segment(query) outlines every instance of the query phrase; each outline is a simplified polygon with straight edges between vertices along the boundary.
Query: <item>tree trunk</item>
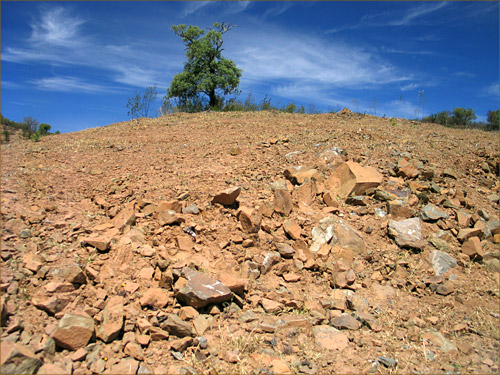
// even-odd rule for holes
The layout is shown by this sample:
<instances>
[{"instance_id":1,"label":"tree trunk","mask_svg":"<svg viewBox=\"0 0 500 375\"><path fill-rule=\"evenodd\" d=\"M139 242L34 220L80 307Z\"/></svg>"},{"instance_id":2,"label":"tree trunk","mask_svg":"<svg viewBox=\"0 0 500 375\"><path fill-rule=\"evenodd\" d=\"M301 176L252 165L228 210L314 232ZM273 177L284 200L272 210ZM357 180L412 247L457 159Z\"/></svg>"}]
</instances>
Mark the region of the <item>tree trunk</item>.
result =
<instances>
[{"instance_id":1,"label":"tree trunk","mask_svg":"<svg viewBox=\"0 0 500 375\"><path fill-rule=\"evenodd\" d=\"M217 98L215 92L215 90L211 90L209 94L209 108L211 109L216 107L217 105Z\"/></svg>"}]
</instances>

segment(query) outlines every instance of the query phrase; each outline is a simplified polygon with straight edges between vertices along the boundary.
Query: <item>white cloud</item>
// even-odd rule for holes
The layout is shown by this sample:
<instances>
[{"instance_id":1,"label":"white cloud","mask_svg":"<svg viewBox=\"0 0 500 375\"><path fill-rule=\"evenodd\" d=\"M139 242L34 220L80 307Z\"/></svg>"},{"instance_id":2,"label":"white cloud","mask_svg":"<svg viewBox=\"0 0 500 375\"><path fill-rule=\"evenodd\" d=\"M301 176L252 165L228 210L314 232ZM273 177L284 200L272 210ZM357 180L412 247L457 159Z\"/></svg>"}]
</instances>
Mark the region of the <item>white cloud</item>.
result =
<instances>
[{"instance_id":1,"label":"white cloud","mask_svg":"<svg viewBox=\"0 0 500 375\"><path fill-rule=\"evenodd\" d=\"M101 85L85 82L79 78L75 77L63 76L57 77L48 77L35 80L31 82L36 85L38 89L49 91L62 92L73 92L71 93L79 92L95 94L106 92L119 92L117 88L108 87Z\"/></svg>"},{"instance_id":2,"label":"white cloud","mask_svg":"<svg viewBox=\"0 0 500 375\"><path fill-rule=\"evenodd\" d=\"M41 11L40 19L38 19L31 24L32 29L31 42L34 43L46 43L55 45L66 46L72 45L80 38L79 31L80 27L85 21L78 17L70 14L67 9L60 7L54 7L52 8L43 8Z\"/></svg>"},{"instance_id":3,"label":"white cloud","mask_svg":"<svg viewBox=\"0 0 500 375\"><path fill-rule=\"evenodd\" d=\"M499 83L494 83L487 87L486 86L485 93L488 95L499 97Z\"/></svg>"},{"instance_id":4,"label":"white cloud","mask_svg":"<svg viewBox=\"0 0 500 375\"><path fill-rule=\"evenodd\" d=\"M188 1L184 3L185 5L184 9L182 11L182 16L184 17L188 16L209 5L212 3L213 5L213 1Z\"/></svg>"}]
</instances>

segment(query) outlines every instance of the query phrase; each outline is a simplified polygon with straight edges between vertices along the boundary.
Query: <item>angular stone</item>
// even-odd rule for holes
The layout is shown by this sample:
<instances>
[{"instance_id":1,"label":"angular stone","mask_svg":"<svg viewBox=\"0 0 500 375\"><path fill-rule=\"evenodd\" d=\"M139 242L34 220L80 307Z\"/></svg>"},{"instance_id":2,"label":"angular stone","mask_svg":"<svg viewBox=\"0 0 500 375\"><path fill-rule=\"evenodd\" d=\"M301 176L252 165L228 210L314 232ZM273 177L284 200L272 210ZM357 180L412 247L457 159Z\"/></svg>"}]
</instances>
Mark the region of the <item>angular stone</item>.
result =
<instances>
[{"instance_id":1,"label":"angular stone","mask_svg":"<svg viewBox=\"0 0 500 375\"><path fill-rule=\"evenodd\" d=\"M315 198L318 190L316 184L315 180L306 179L306 181L299 186L293 191L293 195L297 201L307 205L311 205Z\"/></svg>"},{"instance_id":2,"label":"angular stone","mask_svg":"<svg viewBox=\"0 0 500 375\"><path fill-rule=\"evenodd\" d=\"M463 243L462 248L462 252L468 256L472 260L480 261L483 259L484 253L482 249L481 240L477 237L472 237Z\"/></svg>"},{"instance_id":3,"label":"angular stone","mask_svg":"<svg viewBox=\"0 0 500 375\"><path fill-rule=\"evenodd\" d=\"M160 328L168 332L172 335L179 337L185 337L189 336L190 337L194 336L194 332L193 327L190 323L182 320L178 315L174 314L169 314L168 318L162 323L161 322Z\"/></svg>"},{"instance_id":4,"label":"angular stone","mask_svg":"<svg viewBox=\"0 0 500 375\"><path fill-rule=\"evenodd\" d=\"M275 246L280 255L284 258L292 258L295 253L295 249L291 246L285 243L275 243Z\"/></svg>"},{"instance_id":5,"label":"angular stone","mask_svg":"<svg viewBox=\"0 0 500 375\"><path fill-rule=\"evenodd\" d=\"M166 211L161 211L156 214L156 219L158 222L160 226L179 224L184 222L185 220L184 218L178 215L175 211L171 210L164 210Z\"/></svg>"},{"instance_id":6,"label":"angular stone","mask_svg":"<svg viewBox=\"0 0 500 375\"><path fill-rule=\"evenodd\" d=\"M407 247L411 248L422 249L425 244L422 237L421 226L419 218L412 218L410 219L402 220L400 221L390 220L388 224L388 231L389 235L395 239L397 245L401 247Z\"/></svg>"},{"instance_id":7,"label":"angular stone","mask_svg":"<svg viewBox=\"0 0 500 375\"><path fill-rule=\"evenodd\" d=\"M237 213L237 218L239 221L244 232L249 233L256 233L259 231L261 222L262 222L262 217L260 213L257 209L253 209L246 207L240 207Z\"/></svg>"},{"instance_id":8,"label":"angular stone","mask_svg":"<svg viewBox=\"0 0 500 375\"><path fill-rule=\"evenodd\" d=\"M352 161L348 161L338 166L333 172L325 181L325 187L333 192L346 198L350 195L363 195L368 189L378 187L383 180L383 175L378 172L374 167L364 167L359 164Z\"/></svg>"},{"instance_id":9,"label":"angular stone","mask_svg":"<svg viewBox=\"0 0 500 375\"><path fill-rule=\"evenodd\" d=\"M71 350L76 350L85 346L86 346L94 334L94 322L93 318L67 313L62 318L52 336L56 343L59 347Z\"/></svg>"},{"instance_id":10,"label":"angular stone","mask_svg":"<svg viewBox=\"0 0 500 375\"><path fill-rule=\"evenodd\" d=\"M109 300L106 306L103 311L103 320L101 325L97 331L97 337L98 337L105 342L108 343L112 341L117 338L123 327L124 319L123 297L119 296L112 296Z\"/></svg>"},{"instance_id":11,"label":"angular stone","mask_svg":"<svg viewBox=\"0 0 500 375\"><path fill-rule=\"evenodd\" d=\"M332 319L330 323L332 326L338 329L358 330L361 326L361 322L360 322L352 316L348 314L345 313Z\"/></svg>"},{"instance_id":12,"label":"angular stone","mask_svg":"<svg viewBox=\"0 0 500 375\"><path fill-rule=\"evenodd\" d=\"M129 356L139 361L141 361L144 359L144 355L142 347L138 344L133 342L129 342L125 345L124 349L124 353Z\"/></svg>"},{"instance_id":13,"label":"angular stone","mask_svg":"<svg viewBox=\"0 0 500 375\"><path fill-rule=\"evenodd\" d=\"M338 207L339 204L337 200L337 195L333 192L328 190L323 193L323 200L325 204L329 207Z\"/></svg>"},{"instance_id":14,"label":"angular stone","mask_svg":"<svg viewBox=\"0 0 500 375\"><path fill-rule=\"evenodd\" d=\"M398 171L397 175L406 178L416 178L420 173L420 171L406 158L402 158L398 163Z\"/></svg>"},{"instance_id":15,"label":"angular stone","mask_svg":"<svg viewBox=\"0 0 500 375\"><path fill-rule=\"evenodd\" d=\"M125 229L126 227L130 227L134 225L136 220L135 211L135 202L130 202L112 219L112 223L117 229L121 231Z\"/></svg>"},{"instance_id":16,"label":"angular stone","mask_svg":"<svg viewBox=\"0 0 500 375\"><path fill-rule=\"evenodd\" d=\"M431 260L434 271L436 276L446 273L449 269L457 266L457 262L453 257L446 253L438 250L434 250L431 254Z\"/></svg>"},{"instance_id":17,"label":"angular stone","mask_svg":"<svg viewBox=\"0 0 500 375\"><path fill-rule=\"evenodd\" d=\"M230 289L219 281L214 279L207 274L193 270L189 268L185 267L182 272L182 274L188 281L181 289L176 291L176 297L181 301L195 308L200 308L210 304L221 303L230 300L232 297L232 293Z\"/></svg>"},{"instance_id":18,"label":"angular stone","mask_svg":"<svg viewBox=\"0 0 500 375\"><path fill-rule=\"evenodd\" d=\"M42 257L39 255L31 252L26 254L25 254L22 259L25 264L25 268L33 272L37 272L42 266L44 262Z\"/></svg>"},{"instance_id":19,"label":"angular stone","mask_svg":"<svg viewBox=\"0 0 500 375\"><path fill-rule=\"evenodd\" d=\"M274 192L274 200L273 205L274 211L280 214L287 216L289 215L293 208L293 204L291 196L288 190L280 189L276 189Z\"/></svg>"},{"instance_id":20,"label":"angular stone","mask_svg":"<svg viewBox=\"0 0 500 375\"><path fill-rule=\"evenodd\" d=\"M101 236L96 235L96 236L87 237L81 238L81 243L94 247L100 251L104 251L108 250L110 246L111 238L107 237L101 235Z\"/></svg>"},{"instance_id":21,"label":"angular stone","mask_svg":"<svg viewBox=\"0 0 500 375\"><path fill-rule=\"evenodd\" d=\"M0 345L1 350L0 351L1 356L0 367L0 372L3 374L35 374L42 365L43 363L41 359L37 358L33 352L27 347L21 344L3 340Z\"/></svg>"},{"instance_id":22,"label":"angular stone","mask_svg":"<svg viewBox=\"0 0 500 375\"><path fill-rule=\"evenodd\" d=\"M283 305L280 303L270 299L266 298L262 298L261 302L260 302L266 313L274 314L279 312L283 309Z\"/></svg>"},{"instance_id":23,"label":"angular stone","mask_svg":"<svg viewBox=\"0 0 500 375\"><path fill-rule=\"evenodd\" d=\"M241 187L233 187L220 192L215 195L212 200L212 204L218 203L225 206L231 206L235 202L241 191Z\"/></svg>"},{"instance_id":24,"label":"angular stone","mask_svg":"<svg viewBox=\"0 0 500 375\"><path fill-rule=\"evenodd\" d=\"M283 225L283 228L285 232L288 236L294 240L298 240L301 236L301 232L302 228L295 221L291 220L286 220Z\"/></svg>"},{"instance_id":25,"label":"angular stone","mask_svg":"<svg viewBox=\"0 0 500 375\"><path fill-rule=\"evenodd\" d=\"M66 283L58 282L52 281L54 282L50 282L44 286L45 290L50 293L60 293L71 292L75 290L75 287L70 283Z\"/></svg>"},{"instance_id":26,"label":"angular stone","mask_svg":"<svg viewBox=\"0 0 500 375\"><path fill-rule=\"evenodd\" d=\"M148 306L152 307L156 309L160 309L166 306L168 302L169 298L168 296L162 288L149 288L144 295L140 298L139 302L141 306Z\"/></svg>"},{"instance_id":27,"label":"angular stone","mask_svg":"<svg viewBox=\"0 0 500 375\"><path fill-rule=\"evenodd\" d=\"M136 374L139 367L139 362L136 360L132 358L125 358L127 359L122 359L119 363L112 365L109 369L104 372L106 374L113 374L130 375L134 375Z\"/></svg>"},{"instance_id":28,"label":"angular stone","mask_svg":"<svg viewBox=\"0 0 500 375\"><path fill-rule=\"evenodd\" d=\"M71 372L56 365L54 364L46 363L38 370L37 375L59 375L70 374Z\"/></svg>"},{"instance_id":29,"label":"angular stone","mask_svg":"<svg viewBox=\"0 0 500 375\"><path fill-rule=\"evenodd\" d=\"M440 219L447 219L449 218L449 214L443 211L439 210L439 208L432 204L429 203L425 206L424 206L421 212L420 217L423 221L427 221L432 222L436 221Z\"/></svg>"},{"instance_id":30,"label":"angular stone","mask_svg":"<svg viewBox=\"0 0 500 375\"><path fill-rule=\"evenodd\" d=\"M272 267L273 265L278 263L281 259L281 255L277 252L267 252L264 257L264 259L262 263L262 273L264 274L268 272Z\"/></svg>"},{"instance_id":31,"label":"angular stone","mask_svg":"<svg viewBox=\"0 0 500 375\"><path fill-rule=\"evenodd\" d=\"M365 252L366 245L362 236L360 232L354 229L345 222L344 220L335 218L333 225L334 225L334 238L330 243L344 250L348 250L352 251L355 256L357 256Z\"/></svg>"},{"instance_id":32,"label":"angular stone","mask_svg":"<svg viewBox=\"0 0 500 375\"><path fill-rule=\"evenodd\" d=\"M50 315L54 315L61 311L73 300L74 296L62 294L51 296L41 295L35 294L37 295L33 296L32 303L35 307L39 308L45 311Z\"/></svg>"},{"instance_id":33,"label":"angular stone","mask_svg":"<svg viewBox=\"0 0 500 375\"><path fill-rule=\"evenodd\" d=\"M463 242L468 239L472 237L480 237L484 234L481 228L475 227L476 228L472 228L460 229L457 237L460 242Z\"/></svg>"},{"instance_id":34,"label":"angular stone","mask_svg":"<svg viewBox=\"0 0 500 375\"><path fill-rule=\"evenodd\" d=\"M312 243L310 247L310 251L314 253L320 249L322 245L331 241L335 234L334 231L334 222L332 217L329 216L319 221L319 225L315 226L312 230Z\"/></svg>"},{"instance_id":35,"label":"angular stone","mask_svg":"<svg viewBox=\"0 0 500 375\"><path fill-rule=\"evenodd\" d=\"M468 228L471 224L472 220L472 216L466 212L462 210L458 210L456 213L457 220L460 227L463 228Z\"/></svg>"},{"instance_id":36,"label":"angular stone","mask_svg":"<svg viewBox=\"0 0 500 375\"><path fill-rule=\"evenodd\" d=\"M229 288L233 293L240 294L244 293L245 290L247 286L248 280L243 278L235 277L228 273L222 273L218 275L218 280L223 284Z\"/></svg>"},{"instance_id":37,"label":"angular stone","mask_svg":"<svg viewBox=\"0 0 500 375\"><path fill-rule=\"evenodd\" d=\"M170 349L181 353L185 351L189 346L192 346L193 342L193 338L191 337L185 337L180 339L172 341L170 344Z\"/></svg>"},{"instance_id":38,"label":"angular stone","mask_svg":"<svg viewBox=\"0 0 500 375\"><path fill-rule=\"evenodd\" d=\"M327 325L319 325L313 327L313 333L316 346L317 344L321 349L328 350L337 350L341 351L349 346L349 341L347 335L332 327Z\"/></svg>"},{"instance_id":39,"label":"angular stone","mask_svg":"<svg viewBox=\"0 0 500 375\"><path fill-rule=\"evenodd\" d=\"M300 185L304 183L306 179L314 179L318 181L322 180L321 173L320 175L319 171L311 167L303 166L299 166L293 167L288 168L284 171L284 175L292 184L296 185Z\"/></svg>"},{"instance_id":40,"label":"angular stone","mask_svg":"<svg viewBox=\"0 0 500 375\"><path fill-rule=\"evenodd\" d=\"M185 203L183 201L177 200L173 200L169 201L161 201L156 210L159 212L169 210L171 210L177 213L181 213Z\"/></svg>"}]
</instances>

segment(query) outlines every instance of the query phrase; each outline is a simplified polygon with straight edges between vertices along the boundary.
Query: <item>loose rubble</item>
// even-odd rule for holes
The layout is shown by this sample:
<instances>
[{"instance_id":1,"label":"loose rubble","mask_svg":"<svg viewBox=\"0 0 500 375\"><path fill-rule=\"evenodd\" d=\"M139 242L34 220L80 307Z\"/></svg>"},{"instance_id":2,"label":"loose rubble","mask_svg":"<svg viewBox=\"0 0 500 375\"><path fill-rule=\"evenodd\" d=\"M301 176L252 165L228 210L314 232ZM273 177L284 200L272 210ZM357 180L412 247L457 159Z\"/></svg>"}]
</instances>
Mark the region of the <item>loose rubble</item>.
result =
<instances>
[{"instance_id":1,"label":"loose rubble","mask_svg":"<svg viewBox=\"0 0 500 375\"><path fill-rule=\"evenodd\" d=\"M2 171L1 374L64 374L325 373L499 373L498 349L500 228L498 214L499 174L498 139L494 134L410 122L360 115L345 109L335 114L305 115L264 112L175 114L155 119L144 119L44 138L39 143L21 140L2 146Z\"/></svg>"}]
</instances>

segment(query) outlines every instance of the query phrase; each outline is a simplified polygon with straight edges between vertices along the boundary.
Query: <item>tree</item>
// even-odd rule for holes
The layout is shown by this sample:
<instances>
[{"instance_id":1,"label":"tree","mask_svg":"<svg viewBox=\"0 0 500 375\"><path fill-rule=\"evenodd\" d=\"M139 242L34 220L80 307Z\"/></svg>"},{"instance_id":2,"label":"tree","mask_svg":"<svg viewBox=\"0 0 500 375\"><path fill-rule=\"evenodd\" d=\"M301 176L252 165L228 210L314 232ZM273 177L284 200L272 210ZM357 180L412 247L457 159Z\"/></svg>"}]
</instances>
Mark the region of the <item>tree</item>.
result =
<instances>
[{"instance_id":1,"label":"tree","mask_svg":"<svg viewBox=\"0 0 500 375\"><path fill-rule=\"evenodd\" d=\"M472 108L466 109L461 107L453 109L453 113L454 119L453 117L454 124L459 125L463 125L468 126L472 120L476 119L477 118Z\"/></svg>"},{"instance_id":2,"label":"tree","mask_svg":"<svg viewBox=\"0 0 500 375\"><path fill-rule=\"evenodd\" d=\"M156 98L158 93L157 90L157 85L156 83L152 86L148 87L142 95L137 92L136 91L136 95L128 99L128 102L126 106L129 110L127 114L133 118L140 115L142 117L148 117L150 107Z\"/></svg>"},{"instance_id":3,"label":"tree","mask_svg":"<svg viewBox=\"0 0 500 375\"><path fill-rule=\"evenodd\" d=\"M27 138L30 138L37 132L39 123L37 120L30 116L23 118L23 136Z\"/></svg>"},{"instance_id":4,"label":"tree","mask_svg":"<svg viewBox=\"0 0 500 375\"><path fill-rule=\"evenodd\" d=\"M49 134L49 130L51 129L51 125L44 123L43 123L39 125L38 133L42 136Z\"/></svg>"},{"instance_id":5,"label":"tree","mask_svg":"<svg viewBox=\"0 0 500 375\"><path fill-rule=\"evenodd\" d=\"M499 110L493 111L489 110L487 114L487 116L488 128L493 130L495 129L499 129Z\"/></svg>"},{"instance_id":6,"label":"tree","mask_svg":"<svg viewBox=\"0 0 500 375\"><path fill-rule=\"evenodd\" d=\"M207 32L196 26L176 25L172 26L173 32L180 37L186 48L185 55L187 59L182 72L174 76L170 86L167 90L167 98L178 98L180 107L192 111L198 110L206 104L202 94L207 95L209 108L220 108L223 99L222 95L237 93L242 70L238 68L234 62L222 56L223 34L232 29L236 25L215 22Z\"/></svg>"}]
</instances>

